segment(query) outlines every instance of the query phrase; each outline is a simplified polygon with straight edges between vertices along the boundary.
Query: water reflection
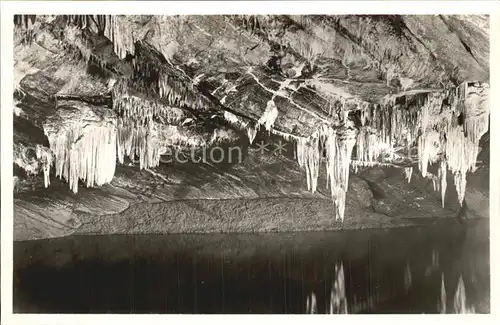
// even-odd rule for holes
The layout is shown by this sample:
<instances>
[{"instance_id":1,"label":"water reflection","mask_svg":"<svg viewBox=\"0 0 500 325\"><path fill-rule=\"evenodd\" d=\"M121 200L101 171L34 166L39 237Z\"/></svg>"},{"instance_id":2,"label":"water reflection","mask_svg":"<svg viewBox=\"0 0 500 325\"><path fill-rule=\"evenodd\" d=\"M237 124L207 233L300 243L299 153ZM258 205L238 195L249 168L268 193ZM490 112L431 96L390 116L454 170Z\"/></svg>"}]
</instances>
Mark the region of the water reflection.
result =
<instances>
[{"instance_id":1,"label":"water reflection","mask_svg":"<svg viewBox=\"0 0 500 325\"><path fill-rule=\"evenodd\" d=\"M484 229L456 227L445 226L384 230L282 234L242 235L99 236L70 238L36 242L14 243L14 308L15 312L76 313L269 313L348 314L361 313L460 313L489 312L489 241Z\"/></svg>"},{"instance_id":2,"label":"water reflection","mask_svg":"<svg viewBox=\"0 0 500 325\"><path fill-rule=\"evenodd\" d=\"M346 296L345 283L344 268L342 262L337 262L335 265L335 269L334 280L331 288L329 300L329 314L348 314L348 305ZM316 295L313 291L307 298L306 303L306 314L317 314Z\"/></svg>"},{"instance_id":3,"label":"water reflection","mask_svg":"<svg viewBox=\"0 0 500 325\"><path fill-rule=\"evenodd\" d=\"M464 314L475 313L475 309L473 306L469 307L467 306L466 302L467 300L466 295L465 286L462 275L461 275L458 283L456 292L454 298L454 313L459 314Z\"/></svg>"},{"instance_id":4,"label":"water reflection","mask_svg":"<svg viewBox=\"0 0 500 325\"><path fill-rule=\"evenodd\" d=\"M412 280L411 269L408 261L406 264L404 275L404 286L405 292L408 292L410 289L412 284Z\"/></svg>"},{"instance_id":5,"label":"water reflection","mask_svg":"<svg viewBox=\"0 0 500 325\"><path fill-rule=\"evenodd\" d=\"M441 273L441 283L440 300L438 301L437 310L440 312L438 313L445 314L446 312L446 304L447 298L444 280L444 275L445 274Z\"/></svg>"},{"instance_id":6,"label":"water reflection","mask_svg":"<svg viewBox=\"0 0 500 325\"><path fill-rule=\"evenodd\" d=\"M314 292L313 292L307 297L306 306L306 313L309 314L315 314L317 313L316 296Z\"/></svg>"}]
</instances>

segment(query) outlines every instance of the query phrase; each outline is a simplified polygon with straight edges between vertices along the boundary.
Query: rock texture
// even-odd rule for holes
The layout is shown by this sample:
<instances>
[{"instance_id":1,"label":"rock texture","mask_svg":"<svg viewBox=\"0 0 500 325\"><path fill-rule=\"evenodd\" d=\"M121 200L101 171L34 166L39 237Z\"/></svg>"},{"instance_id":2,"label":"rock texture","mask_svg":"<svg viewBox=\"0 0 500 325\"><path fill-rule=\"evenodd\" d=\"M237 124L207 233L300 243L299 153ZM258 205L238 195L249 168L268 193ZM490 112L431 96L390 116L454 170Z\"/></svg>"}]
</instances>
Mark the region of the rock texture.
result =
<instances>
[{"instance_id":1,"label":"rock texture","mask_svg":"<svg viewBox=\"0 0 500 325\"><path fill-rule=\"evenodd\" d=\"M454 215L465 198L473 215L487 216L489 147L489 64L488 17L478 16L127 16L86 15L36 16L15 16L14 101L15 240L61 236L75 233L213 231L254 231L328 229L405 224L404 217ZM200 157L216 148L223 157L213 157L200 164ZM142 226L124 221L143 217L146 212L149 216ZM190 162L172 161L172 151ZM206 228L195 222L206 217ZM262 214L273 209L267 220Z\"/></svg>"}]
</instances>

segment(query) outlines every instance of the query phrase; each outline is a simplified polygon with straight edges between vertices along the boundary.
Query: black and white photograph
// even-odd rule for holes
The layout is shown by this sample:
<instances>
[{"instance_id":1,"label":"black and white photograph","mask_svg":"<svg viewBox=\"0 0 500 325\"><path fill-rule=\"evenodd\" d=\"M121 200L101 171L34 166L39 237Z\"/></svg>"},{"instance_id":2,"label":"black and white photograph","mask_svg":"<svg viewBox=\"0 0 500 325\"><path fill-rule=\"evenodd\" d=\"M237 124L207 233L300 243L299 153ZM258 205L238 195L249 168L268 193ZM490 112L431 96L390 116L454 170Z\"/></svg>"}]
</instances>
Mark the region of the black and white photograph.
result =
<instances>
[{"instance_id":1,"label":"black and white photograph","mask_svg":"<svg viewBox=\"0 0 500 325\"><path fill-rule=\"evenodd\" d=\"M490 314L490 40L490 16L486 14L182 14L107 14L96 7L79 14L17 13L11 16L13 86L12 139L2 139L2 147L12 147L12 161L2 158L2 176L12 178L12 188L1 188L13 194L12 217L12 237L12 313L21 314Z\"/></svg>"}]
</instances>

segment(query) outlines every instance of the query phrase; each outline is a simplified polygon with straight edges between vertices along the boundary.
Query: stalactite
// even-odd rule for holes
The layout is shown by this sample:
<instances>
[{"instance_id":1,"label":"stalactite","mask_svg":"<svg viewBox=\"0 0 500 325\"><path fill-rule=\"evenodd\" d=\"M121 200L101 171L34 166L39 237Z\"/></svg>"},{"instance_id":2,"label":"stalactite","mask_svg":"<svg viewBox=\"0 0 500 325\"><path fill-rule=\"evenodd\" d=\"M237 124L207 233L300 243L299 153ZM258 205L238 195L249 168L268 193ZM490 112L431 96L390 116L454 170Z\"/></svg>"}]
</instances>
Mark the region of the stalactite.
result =
<instances>
[{"instance_id":1,"label":"stalactite","mask_svg":"<svg viewBox=\"0 0 500 325\"><path fill-rule=\"evenodd\" d=\"M90 126L80 125L75 128L71 128L59 133L51 133L47 134L51 149L55 155L55 168L56 176L62 177L68 182L71 189L74 193L78 193L78 182L80 178L85 181L87 187L99 186L111 181L113 177L115 169L116 153L116 130L115 126Z\"/></svg>"},{"instance_id":2,"label":"stalactite","mask_svg":"<svg viewBox=\"0 0 500 325\"><path fill-rule=\"evenodd\" d=\"M276 119L278 115L278 111L276 106L273 100L271 100L267 102L267 104L266 109L261 117L258 121L258 125L264 125L265 129L269 132L272 126L273 126Z\"/></svg>"},{"instance_id":3,"label":"stalactite","mask_svg":"<svg viewBox=\"0 0 500 325\"><path fill-rule=\"evenodd\" d=\"M320 161L324 151L325 153L325 164L327 175L327 184L330 188L332 198L334 205L336 219L343 221L344 217L346 192L348 187L349 170L353 148L356 141L356 132L352 131L340 130L336 131L330 126L323 125L308 138L299 138L297 141L296 156L299 166L305 169L308 189L313 193L316 191L319 172Z\"/></svg>"},{"instance_id":4,"label":"stalactite","mask_svg":"<svg viewBox=\"0 0 500 325\"><path fill-rule=\"evenodd\" d=\"M408 183L410 183L413 171L413 167L406 167L404 168L405 174L405 178L407 179Z\"/></svg>"},{"instance_id":5,"label":"stalactite","mask_svg":"<svg viewBox=\"0 0 500 325\"><path fill-rule=\"evenodd\" d=\"M50 184L50 169L53 162L53 156L51 151L47 148L37 144L36 149L36 154L37 158L41 161L42 168L44 175L44 185L46 189Z\"/></svg>"},{"instance_id":6,"label":"stalactite","mask_svg":"<svg viewBox=\"0 0 500 325\"><path fill-rule=\"evenodd\" d=\"M451 108L457 115L448 125L446 137L446 158L448 167L454 175L454 181L460 205L462 204L465 194L467 172L475 170L476 166L477 157L479 153L479 141L484 134L488 131L489 125L489 106L487 101L489 89L489 85L476 83L469 85L466 81L456 89ZM463 124L457 123L458 116L461 116Z\"/></svg>"},{"instance_id":7,"label":"stalactite","mask_svg":"<svg viewBox=\"0 0 500 325\"><path fill-rule=\"evenodd\" d=\"M300 138L297 144L297 160L300 167L304 168L306 172L307 186L308 190L314 193L316 190L317 184L317 180L319 173L319 166L320 154L318 144L318 134L316 133L309 138Z\"/></svg>"},{"instance_id":8,"label":"stalactite","mask_svg":"<svg viewBox=\"0 0 500 325\"><path fill-rule=\"evenodd\" d=\"M359 130L356 143L356 156L357 160L367 162L367 163L374 162L380 155L384 150L384 146L380 144L379 138L376 133L374 133L372 129L367 127L361 127Z\"/></svg>"},{"instance_id":9,"label":"stalactite","mask_svg":"<svg viewBox=\"0 0 500 325\"><path fill-rule=\"evenodd\" d=\"M57 116L52 117L45 121L43 127L49 141L50 149L54 155L55 175L65 179L74 193L78 193L78 183L80 179L86 182L87 187L99 186L111 181L114 175L116 159L116 117L111 111L97 107L92 107L82 103L69 101L62 103ZM50 168L46 167L48 174ZM70 106L70 110L65 108Z\"/></svg>"},{"instance_id":10,"label":"stalactite","mask_svg":"<svg viewBox=\"0 0 500 325\"><path fill-rule=\"evenodd\" d=\"M445 197L447 186L447 165L445 160L444 159L440 161L439 177L441 181L441 187L440 185L441 192L442 206L444 209Z\"/></svg>"},{"instance_id":11,"label":"stalactite","mask_svg":"<svg viewBox=\"0 0 500 325\"><path fill-rule=\"evenodd\" d=\"M465 191L467 172L474 171L479 148L479 140L487 132L489 123L489 110L487 100L489 88L488 84L474 83L464 83L449 93L445 91L407 95L404 101L395 95L385 97L380 106L375 105L367 110L365 106L361 110L361 126L356 145L356 155L358 160L370 162L379 157L388 157L390 161L394 159L395 146L406 146L407 156L411 160L411 148L416 142L418 157L418 165L423 177L428 177L433 180L434 187L441 190L443 207L446 188L446 169L448 168L453 174L460 204L462 203ZM439 179L427 173L428 166L441 161ZM372 139L367 138L370 129L375 131Z\"/></svg>"},{"instance_id":12,"label":"stalactite","mask_svg":"<svg viewBox=\"0 0 500 325\"><path fill-rule=\"evenodd\" d=\"M349 173L349 169L352 152L355 143L356 135L352 133L345 133L341 135L337 134L337 137L335 153L332 155L327 146L327 163L330 167L330 179L332 176L331 172L333 168L333 178L335 179L334 183L335 187L331 187L333 197L335 206L337 219L343 221L344 219L346 194L348 186Z\"/></svg>"},{"instance_id":13,"label":"stalactite","mask_svg":"<svg viewBox=\"0 0 500 325\"><path fill-rule=\"evenodd\" d=\"M246 131L247 131L247 135L249 140L249 143L252 144L257 134L257 128L253 126L248 125Z\"/></svg>"},{"instance_id":14,"label":"stalactite","mask_svg":"<svg viewBox=\"0 0 500 325\"><path fill-rule=\"evenodd\" d=\"M476 165L477 156L479 152L479 143L474 143L467 137L465 135L462 127L458 126L450 126L446 133L447 138L445 152L446 156L446 160L448 167L454 176L454 181L460 204L462 204L465 193L467 172L473 171Z\"/></svg>"},{"instance_id":15,"label":"stalactite","mask_svg":"<svg viewBox=\"0 0 500 325\"><path fill-rule=\"evenodd\" d=\"M194 83L188 80L184 81L179 78L179 77L163 71L158 71L159 76L158 81L159 97L167 101L168 104L174 106L186 106L202 110L210 104L210 101L204 97L204 96L193 89Z\"/></svg>"},{"instance_id":16,"label":"stalactite","mask_svg":"<svg viewBox=\"0 0 500 325\"><path fill-rule=\"evenodd\" d=\"M122 79L115 83L113 89L113 108L121 115L127 118L133 119L142 124L149 124L154 118L158 118L167 123L176 123L187 116L184 111L177 107L173 106L166 106L156 100L139 98L131 94L130 95L128 82Z\"/></svg>"},{"instance_id":17,"label":"stalactite","mask_svg":"<svg viewBox=\"0 0 500 325\"><path fill-rule=\"evenodd\" d=\"M363 103L362 105L361 103L358 107L360 111L361 117L360 115L362 127L363 125L364 127L371 118L371 105L367 103Z\"/></svg>"},{"instance_id":18,"label":"stalactite","mask_svg":"<svg viewBox=\"0 0 500 325\"><path fill-rule=\"evenodd\" d=\"M436 131L429 131L422 135L419 139L418 143L419 163L419 168L421 172L423 177L427 177L427 169L429 165L437 161L439 152L441 148L440 143L440 134Z\"/></svg>"},{"instance_id":19,"label":"stalactite","mask_svg":"<svg viewBox=\"0 0 500 325\"><path fill-rule=\"evenodd\" d=\"M108 38L112 42L114 47L114 51L120 59L124 59L127 55L127 53L134 55L135 51L135 45L136 39L134 38L134 34L130 27L130 23L126 21L121 21L124 19L123 16L117 15L105 15L105 23L104 36Z\"/></svg>"},{"instance_id":20,"label":"stalactite","mask_svg":"<svg viewBox=\"0 0 500 325\"><path fill-rule=\"evenodd\" d=\"M117 149L118 161L123 164L125 156L128 156L130 160L135 161L135 156L139 156L139 161L140 169L158 167L160 160L160 144L157 140L157 131L152 123L145 125L136 124L134 121L119 117L118 122Z\"/></svg>"}]
</instances>

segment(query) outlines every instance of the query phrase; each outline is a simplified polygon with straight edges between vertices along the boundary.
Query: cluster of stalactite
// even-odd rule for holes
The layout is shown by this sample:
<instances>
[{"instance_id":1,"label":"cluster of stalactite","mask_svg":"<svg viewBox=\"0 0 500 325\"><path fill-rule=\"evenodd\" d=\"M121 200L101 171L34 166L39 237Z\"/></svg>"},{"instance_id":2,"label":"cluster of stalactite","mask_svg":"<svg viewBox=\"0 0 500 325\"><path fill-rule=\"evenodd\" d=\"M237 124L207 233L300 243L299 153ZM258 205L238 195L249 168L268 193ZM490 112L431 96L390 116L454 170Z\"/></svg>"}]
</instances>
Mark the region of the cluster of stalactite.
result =
<instances>
[{"instance_id":1,"label":"cluster of stalactite","mask_svg":"<svg viewBox=\"0 0 500 325\"><path fill-rule=\"evenodd\" d=\"M462 204L465 195L466 179L467 172L475 171L477 158L479 151L479 141L489 128L488 85L476 83L470 84L466 82L462 84L454 90L444 95L434 96L422 108L421 114L422 132L419 142L419 166L423 176L427 175L427 165L438 161L440 162L439 173L443 201L446 188L446 173L449 169L454 177L455 186L458 196L459 203Z\"/></svg>"},{"instance_id":2,"label":"cluster of stalactite","mask_svg":"<svg viewBox=\"0 0 500 325\"><path fill-rule=\"evenodd\" d=\"M441 192L443 207L447 188L447 170L452 172L459 202L462 205L465 192L466 173L474 171L479 150L479 140L489 129L489 110L487 102L488 85L478 83L473 85L465 83L452 91L445 92L418 93L408 98L387 97L381 105L360 105L361 123L357 133L322 124L309 138L296 138L296 156L299 166L305 169L308 190L316 192L321 160L325 159L328 182L335 205L336 218L343 220L350 164L356 169L362 166L384 166L384 162L391 163L403 158L412 161L412 148L417 147L418 166L423 177L433 180L434 189ZM438 175L427 173L428 166L438 162ZM410 181L414 167L405 167L406 180ZM354 146L356 159L350 159ZM398 153L399 149L404 149L406 157ZM341 123L346 120L341 117Z\"/></svg>"},{"instance_id":3,"label":"cluster of stalactite","mask_svg":"<svg viewBox=\"0 0 500 325\"><path fill-rule=\"evenodd\" d=\"M158 92L159 97L167 101L169 105L178 106L188 106L200 110L202 110L211 105L210 101L197 91L194 87L193 81L183 81L178 78L180 77L164 72L160 72L158 79Z\"/></svg>"},{"instance_id":4,"label":"cluster of stalactite","mask_svg":"<svg viewBox=\"0 0 500 325\"><path fill-rule=\"evenodd\" d=\"M157 100L151 99L145 99L135 96L129 92L129 88L130 86L126 80L122 79L115 83L113 89L113 108L121 116L127 119L131 119L142 125L151 123L155 119L165 123L170 123L172 124L180 122L187 115L180 108L173 106L167 106Z\"/></svg>"},{"instance_id":5,"label":"cluster of stalactite","mask_svg":"<svg viewBox=\"0 0 500 325\"><path fill-rule=\"evenodd\" d=\"M124 20L124 16L116 15L105 15L105 21L104 36L108 38L113 44L115 53L117 54L120 59L123 59L129 54L133 55L135 52L135 42L141 38L135 36L135 32L131 26L130 22L125 19Z\"/></svg>"},{"instance_id":6,"label":"cluster of stalactite","mask_svg":"<svg viewBox=\"0 0 500 325\"><path fill-rule=\"evenodd\" d=\"M488 109L483 98L488 95L484 92L471 99L470 91L463 90L471 88L465 83L452 92L417 93L400 104L401 98L387 97L381 105L359 105L362 126L357 131L323 124L309 137L294 137L296 144L296 156L298 163L306 172L307 187L312 192L316 191L321 162L324 158L327 172L327 181L334 202L336 219L344 220L345 196L347 190L350 164L357 168L363 166L367 167L388 165L401 157L396 151L402 147L406 152L407 160L412 161L412 147L417 146L418 166L423 176L432 180L435 190L441 190L443 207L447 185L446 173L450 169L455 178L455 185L460 203L462 203L466 184L465 174L474 169L479 148L479 139L488 129ZM225 118L231 123L246 130L251 143L259 126L264 125L266 129L276 133L272 128L278 112L271 101L261 118L256 124L242 122L231 113L226 113ZM427 167L434 163L439 163L438 175L428 174ZM405 167L406 177L410 182L414 167ZM340 114L340 121L346 123L348 114L346 109L344 114ZM488 87L482 85L473 89L477 92ZM351 159L354 146L356 159ZM461 117L465 120L461 125L458 121Z\"/></svg>"},{"instance_id":7,"label":"cluster of stalactite","mask_svg":"<svg viewBox=\"0 0 500 325\"><path fill-rule=\"evenodd\" d=\"M184 111L178 107L195 103L186 101L185 94L190 92L181 92L182 84L176 84L175 88L167 88L167 82L160 89L160 95L167 97L172 106L165 105L165 100L145 99L132 95L131 84L125 79L117 81L113 88L113 108L119 114L118 122L117 151L119 163L123 163L126 156L133 162L137 156L141 170L159 166L161 155L166 152L168 146L179 146L183 145L198 146L208 144L202 136L183 134L180 126L181 122L189 119Z\"/></svg>"},{"instance_id":8,"label":"cluster of stalactite","mask_svg":"<svg viewBox=\"0 0 500 325\"><path fill-rule=\"evenodd\" d=\"M298 138L296 146L296 156L299 166L305 169L307 180L307 186L310 191L314 193L317 187L317 182L319 175L320 162L324 152L327 178L327 184L330 188L332 198L334 205L336 219L340 220L344 220L345 203L346 193L348 186L349 170L353 148L356 141L356 129L340 129L336 130L331 127L323 124L319 129L308 138Z\"/></svg>"},{"instance_id":9,"label":"cluster of stalactite","mask_svg":"<svg viewBox=\"0 0 500 325\"><path fill-rule=\"evenodd\" d=\"M156 125L152 122L145 124L143 124L128 118L118 118L117 151L118 160L122 165L124 162L124 158L128 156L131 161L135 161L135 157L138 156L140 169L155 167L159 165L160 160L160 156L158 136Z\"/></svg>"},{"instance_id":10,"label":"cluster of stalactite","mask_svg":"<svg viewBox=\"0 0 500 325\"><path fill-rule=\"evenodd\" d=\"M69 183L69 187L74 193L78 192L78 180L83 180L87 187L99 186L111 181L114 175L116 160L116 137L117 133L116 120L111 111L102 111L102 119L89 106L80 106L79 118L65 119L64 115L44 121L44 131L49 141L50 149L54 156L55 172L56 176L63 178ZM45 165L44 169L45 179L45 185L49 186L49 179L50 165ZM45 157L40 151L40 157ZM65 120L61 124L61 119Z\"/></svg>"},{"instance_id":11,"label":"cluster of stalactite","mask_svg":"<svg viewBox=\"0 0 500 325\"><path fill-rule=\"evenodd\" d=\"M173 125L165 122L172 121L179 122L183 115L179 108L166 107L131 96L117 101L114 107L116 111L103 107L97 107L74 101L60 101L61 106L56 114L48 118L44 123L44 131L48 138L50 149L38 145L31 160L25 154L29 151L20 147L16 163L32 174L44 173L44 183L47 188L50 184L50 171L54 164L55 175L66 180L71 190L77 194L79 180L85 181L87 187L99 186L111 181L114 175L117 157L119 163L125 163L126 156L134 163L138 162L141 169L147 169L159 166L161 156L170 147L200 147L208 145L220 139L226 140L234 135L218 128L211 134L195 131L191 132L181 125Z\"/></svg>"},{"instance_id":12,"label":"cluster of stalactite","mask_svg":"<svg viewBox=\"0 0 500 325\"><path fill-rule=\"evenodd\" d=\"M418 159L418 166L422 176L433 180L436 189L441 191L443 207L447 185L447 170L451 171L454 177L456 190L458 194L459 204L463 202L465 191L467 173L475 170L476 162L479 151L479 140L489 129L488 85L476 83L464 83L454 90L438 92L416 94L407 98L401 103L402 99L394 96L386 98L383 104L379 106L368 107L361 113L363 125L360 129L356 145L356 153L358 160L371 162L385 153L388 160L393 161L400 157L396 154L396 148L404 147L409 157L412 152L411 148L416 144ZM438 175L430 175L427 170L429 165L439 163ZM411 179L411 169L405 169L406 178Z\"/></svg>"},{"instance_id":13,"label":"cluster of stalactite","mask_svg":"<svg viewBox=\"0 0 500 325\"><path fill-rule=\"evenodd\" d=\"M122 118L118 118L117 149L118 161L123 164L126 156L133 162L138 162L140 169L148 169L156 167L160 164L162 155L166 154L169 148L179 149L186 148L198 148L207 146L217 141L223 141L231 139L231 134L223 130L217 129L211 134L201 134L194 131L191 132L181 126L153 122L146 124L142 124L138 123L132 119ZM138 156L138 161L135 160Z\"/></svg>"}]
</instances>

